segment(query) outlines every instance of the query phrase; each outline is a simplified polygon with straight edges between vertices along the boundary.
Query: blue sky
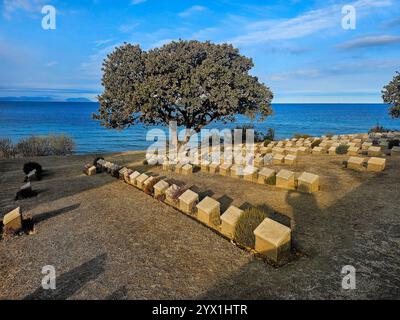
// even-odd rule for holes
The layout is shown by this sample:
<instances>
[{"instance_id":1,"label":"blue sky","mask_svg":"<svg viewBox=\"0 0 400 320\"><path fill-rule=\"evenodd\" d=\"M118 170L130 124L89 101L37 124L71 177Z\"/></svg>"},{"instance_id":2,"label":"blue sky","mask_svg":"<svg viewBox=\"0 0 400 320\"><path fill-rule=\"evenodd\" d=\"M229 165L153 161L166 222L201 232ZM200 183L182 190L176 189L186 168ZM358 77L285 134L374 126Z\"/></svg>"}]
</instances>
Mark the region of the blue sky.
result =
<instances>
[{"instance_id":1,"label":"blue sky","mask_svg":"<svg viewBox=\"0 0 400 320\"><path fill-rule=\"evenodd\" d=\"M103 90L100 82L102 60L116 46L124 42L138 43L146 50L180 38L233 43L243 54L252 58L255 64L252 73L272 89L275 103L310 102L350 103L365 102L381 102L380 91L400 67L400 0L314 1L310 0L268 1L221 0L217 1L168 0L72 0L68 1L48 0L2 0L0 19L0 96L51 96L61 99L72 97L88 97L92 99ZM44 30L41 26L41 7L46 4L54 5L57 13L57 26L55 30ZM355 31L342 29L342 5L354 5L357 16Z\"/></svg>"}]
</instances>

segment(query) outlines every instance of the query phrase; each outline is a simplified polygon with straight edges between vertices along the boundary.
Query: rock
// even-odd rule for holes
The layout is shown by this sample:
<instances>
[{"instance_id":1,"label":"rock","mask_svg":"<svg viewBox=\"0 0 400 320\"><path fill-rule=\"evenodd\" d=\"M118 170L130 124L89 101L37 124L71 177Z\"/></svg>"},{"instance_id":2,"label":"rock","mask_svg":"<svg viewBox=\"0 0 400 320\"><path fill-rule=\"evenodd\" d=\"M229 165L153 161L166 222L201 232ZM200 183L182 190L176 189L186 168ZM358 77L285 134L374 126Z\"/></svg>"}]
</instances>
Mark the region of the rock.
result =
<instances>
[{"instance_id":1,"label":"rock","mask_svg":"<svg viewBox=\"0 0 400 320\"><path fill-rule=\"evenodd\" d=\"M350 157L350 158L347 162L347 168L348 168L361 171L365 169L364 168L363 164L365 160L364 158L358 157Z\"/></svg>"}]
</instances>

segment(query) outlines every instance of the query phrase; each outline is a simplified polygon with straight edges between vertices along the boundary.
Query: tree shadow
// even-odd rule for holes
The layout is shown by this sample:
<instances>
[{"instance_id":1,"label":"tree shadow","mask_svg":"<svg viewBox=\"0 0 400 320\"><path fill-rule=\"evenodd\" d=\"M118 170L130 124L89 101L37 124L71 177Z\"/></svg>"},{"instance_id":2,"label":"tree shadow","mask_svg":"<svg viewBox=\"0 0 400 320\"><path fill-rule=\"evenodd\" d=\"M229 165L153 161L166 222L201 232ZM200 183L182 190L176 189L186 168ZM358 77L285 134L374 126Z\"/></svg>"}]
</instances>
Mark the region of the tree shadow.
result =
<instances>
[{"instance_id":1,"label":"tree shadow","mask_svg":"<svg viewBox=\"0 0 400 320\"><path fill-rule=\"evenodd\" d=\"M24 297L24 300L63 300L67 299L82 288L85 284L98 278L105 270L106 259L107 255L106 254L102 254L65 273L56 277L56 289L54 290L49 289L45 290L41 287L37 288L34 292Z\"/></svg>"},{"instance_id":2,"label":"tree shadow","mask_svg":"<svg viewBox=\"0 0 400 320\"><path fill-rule=\"evenodd\" d=\"M108 296L107 295L106 300L127 300L128 298L128 292L125 286L119 288Z\"/></svg>"},{"instance_id":3,"label":"tree shadow","mask_svg":"<svg viewBox=\"0 0 400 320\"><path fill-rule=\"evenodd\" d=\"M79 203L59 209L42 213L36 215L32 218L34 223L39 223L52 218L66 213L74 210L80 207L80 205L82 204Z\"/></svg>"},{"instance_id":4,"label":"tree shadow","mask_svg":"<svg viewBox=\"0 0 400 320\"><path fill-rule=\"evenodd\" d=\"M221 214L225 212L229 207L232 204L233 200L232 198L226 195L224 195L216 199L220 204L220 210Z\"/></svg>"}]
</instances>

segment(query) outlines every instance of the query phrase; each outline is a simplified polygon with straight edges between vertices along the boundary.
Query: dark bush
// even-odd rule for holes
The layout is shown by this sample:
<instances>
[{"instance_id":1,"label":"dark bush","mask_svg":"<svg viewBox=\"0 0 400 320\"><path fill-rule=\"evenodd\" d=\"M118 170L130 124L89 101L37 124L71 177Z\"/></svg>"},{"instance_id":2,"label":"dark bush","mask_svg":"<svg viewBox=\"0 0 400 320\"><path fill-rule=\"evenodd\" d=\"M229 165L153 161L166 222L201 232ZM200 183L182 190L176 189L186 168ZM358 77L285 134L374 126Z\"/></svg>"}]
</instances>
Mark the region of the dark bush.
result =
<instances>
[{"instance_id":1,"label":"dark bush","mask_svg":"<svg viewBox=\"0 0 400 320\"><path fill-rule=\"evenodd\" d=\"M100 156L98 157L96 157L93 162L93 165L96 166L97 166L97 162L100 160L104 160L104 158Z\"/></svg>"},{"instance_id":2,"label":"dark bush","mask_svg":"<svg viewBox=\"0 0 400 320\"><path fill-rule=\"evenodd\" d=\"M254 248L255 242L255 237L253 232L262 221L267 217L267 213L256 208L248 209L242 214L237 223L234 234L234 240L238 243L245 246L249 247Z\"/></svg>"},{"instance_id":3,"label":"dark bush","mask_svg":"<svg viewBox=\"0 0 400 320\"><path fill-rule=\"evenodd\" d=\"M294 134L294 136L292 136L296 139L300 139L301 138L306 139L311 137L310 135L306 134Z\"/></svg>"},{"instance_id":4,"label":"dark bush","mask_svg":"<svg viewBox=\"0 0 400 320\"><path fill-rule=\"evenodd\" d=\"M337 153L335 154L339 154L342 155L347 154L349 147L350 146L342 144L338 146L335 151Z\"/></svg>"},{"instance_id":5,"label":"dark bush","mask_svg":"<svg viewBox=\"0 0 400 320\"><path fill-rule=\"evenodd\" d=\"M385 133L391 131L390 129L385 128L377 123L375 127L371 128L368 132L369 133Z\"/></svg>"},{"instance_id":6,"label":"dark bush","mask_svg":"<svg viewBox=\"0 0 400 320\"><path fill-rule=\"evenodd\" d=\"M322 141L319 139L317 139L313 141L311 145L311 148L318 147Z\"/></svg>"},{"instance_id":7,"label":"dark bush","mask_svg":"<svg viewBox=\"0 0 400 320\"><path fill-rule=\"evenodd\" d=\"M388 143L388 149L392 149L395 145L396 147L400 146L400 140L396 139L394 140L390 140Z\"/></svg>"},{"instance_id":8,"label":"dark bush","mask_svg":"<svg viewBox=\"0 0 400 320\"><path fill-rule=\"evenodd\" d=\"M23 167L23 171L26 175L30 173L31 171L36 169L36 175L39 179L41 177L43 170L42 172L42 167L39 163L35 162L26 162Z\"/></svg>"}]
</instances>

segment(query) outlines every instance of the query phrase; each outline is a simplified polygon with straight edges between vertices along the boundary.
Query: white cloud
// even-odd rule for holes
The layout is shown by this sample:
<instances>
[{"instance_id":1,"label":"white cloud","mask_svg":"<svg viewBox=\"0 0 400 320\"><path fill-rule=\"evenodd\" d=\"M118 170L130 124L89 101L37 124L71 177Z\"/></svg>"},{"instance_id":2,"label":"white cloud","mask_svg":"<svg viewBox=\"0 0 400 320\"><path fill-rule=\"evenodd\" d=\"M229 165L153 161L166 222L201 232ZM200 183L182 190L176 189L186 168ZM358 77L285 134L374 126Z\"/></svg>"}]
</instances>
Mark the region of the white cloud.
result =
<instances>
[{"instance_id":1,"label":"white cloud","mask_svg":"<svg viewBox=\"0 0 400 320\"><path fill-rule=\"evenodd\" d=\"M56 61L50 61L44 65L47 67L52 67L58 64L58 62Z\"/></svg>"},{"instance_id":2,"label":"white cloud","mask_svg":"<svg viewBox=\"0 0 400 320\"><path fill-rule=\"evenodd\" d=\"M247 32L230 40L234 45L250 45L266 43L271 41L280 40L287 40L305 37L328 29L340 28L342 16L341 10L342 6L337 4L328 7L309 11L296 17L288 19L270 20L264 20L247 24L243 27ZM355 2L351 3L357 10L357 16L360 17L373 13L376 8L381 7L386 7L392 4L392 0L360 0Z\"/></svg>"},{"instance_id":3,"label":"white cloud","mask_svg":"<svg viewBox=\"0 0 400 320\"><path fill-rule=\"evenodd\" d=\"M129 24L124 24L119 27L119 31L125 33L131 32L139 26L141 24L138 22L133 22Z\"/></svg>"},{"instance_id":4,"label":"white cloud","mask_svg":"<svg viewBox=\"0 0 400 320\"><path fill-rule=\"evenodd\" d=\"M103 40L98 40L94 42L96 45L97 46L101 46L109 43L115 40L113 39L101 39Z\"/></svg>"},{"instance_id":5,"label":"white cloud","mask_svg":"<svg viewBox=\"0 0 400 320\"><path fill-rule=\"evenodd\" d=\"M43 5L47 4L51 1L39 0L3 0L3 16L8 19L11 19L14 14L18 12L38 13L39 14L41 13L41 9Z\"/></svg>"},{"instance_id":6,"label":"white cloud","mask_svg":"<svg viewBox=\"0 0 400 320\"><path fill-rule=\"evenodd\" d=\"M380 35L376 36L368 36L357 38L341 44L337 46L338 48L345 49L353 49L371 47L376 47L394 44L400 44L400 36L384 35Z\"/></svg>"},{"instance_id":7,"label":"white cloud","mask_svg":"<svg viewBox=\"0 0 400 320\"><path fill-rule=\"evenodd\" d=\"M183 18L189 17L190 16L196 13L204 11L207 9L206 7L198 5L195 5L184 11L179 13L179 16Z\"/></svg>"}]
</instances>

